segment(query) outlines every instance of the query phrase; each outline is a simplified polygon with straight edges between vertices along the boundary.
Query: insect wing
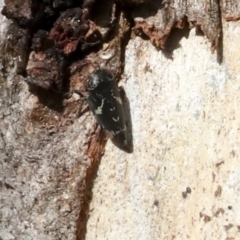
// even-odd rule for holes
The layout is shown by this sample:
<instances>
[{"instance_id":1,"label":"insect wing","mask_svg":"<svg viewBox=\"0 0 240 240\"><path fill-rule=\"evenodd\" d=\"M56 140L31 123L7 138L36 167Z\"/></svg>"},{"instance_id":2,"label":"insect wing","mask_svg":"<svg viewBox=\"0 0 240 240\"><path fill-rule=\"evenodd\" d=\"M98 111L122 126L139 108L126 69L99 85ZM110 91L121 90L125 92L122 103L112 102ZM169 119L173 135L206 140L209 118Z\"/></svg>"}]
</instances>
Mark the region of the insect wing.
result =
<instances>
[{"instance_id":1,"label":"insect wing","mask_svg":"<svg viewBox=\"0 0 240 240\"><path fill-rule=\"evenodd\" d=\"M124 128L124 120L123 115L122 102L116 85L114 86L106 86L108 91L104 91L100 92L96 89L91 91L88 97L88 101L89 105L95 116L97 121L103 129L104 129L115 135L114 133L116 133L120 131Z\"/></svg>"},{"instance_id":2,"label":"insect wing","mask_svg":"<svg viewBox=\"0 0 240 240\"><path fill-rule=\"evenodd\" d=\"M127 132L122 100L120 96L118 87L117 83L113 77L109 72L104 69L98 69L91 74L88 79L88 88L89 94L87 99L90 107L99 125L106 131L108 135L116 146L123 150L127 152L132 152L132 147L128 140Z\"/></svg>"}]
</instances>

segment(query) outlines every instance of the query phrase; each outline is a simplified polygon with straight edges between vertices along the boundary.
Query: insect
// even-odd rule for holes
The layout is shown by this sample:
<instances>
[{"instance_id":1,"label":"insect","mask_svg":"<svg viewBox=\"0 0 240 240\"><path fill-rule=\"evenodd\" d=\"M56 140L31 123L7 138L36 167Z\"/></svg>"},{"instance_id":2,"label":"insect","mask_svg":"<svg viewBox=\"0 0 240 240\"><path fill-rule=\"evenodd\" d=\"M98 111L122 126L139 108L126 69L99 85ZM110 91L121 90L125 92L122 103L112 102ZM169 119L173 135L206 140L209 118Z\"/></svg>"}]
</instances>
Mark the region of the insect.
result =
<instances>
[{"instance_id":1,"label":"insect","mask_svg":"<svg viewBox=\"0 0 240 240\"><path fill-rule=\"evenodd\" d=\"M118 86L116 81L111 73L105 69L99 68L89 75L87 80L88 84L88 93L87 100L92 111L95 117L97 122L101 128L105 130L107 134L114 144L122 150L131 154L132 150L131 136L130 138L129 133L128 127L126 123L125 113L123 101L120 95Z\"/></svg>"}]
</instances>

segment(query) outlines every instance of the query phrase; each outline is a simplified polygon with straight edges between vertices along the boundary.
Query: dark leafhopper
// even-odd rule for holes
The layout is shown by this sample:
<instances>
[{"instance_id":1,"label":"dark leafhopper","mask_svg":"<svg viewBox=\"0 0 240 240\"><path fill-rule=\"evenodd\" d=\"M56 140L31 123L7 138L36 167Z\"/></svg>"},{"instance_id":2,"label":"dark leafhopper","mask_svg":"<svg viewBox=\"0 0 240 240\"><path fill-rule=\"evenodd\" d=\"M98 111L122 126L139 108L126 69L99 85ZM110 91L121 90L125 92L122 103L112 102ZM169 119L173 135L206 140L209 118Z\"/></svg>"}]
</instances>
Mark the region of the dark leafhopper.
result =
<instances>
[{"instance_id":1,"label":"dark leafhopper","mask_svg":"<svg viewBox=\"0 0 240 240\"><path fill-rule=\"evenodd\" d=\"M123 100L120 94L117 82L113 76L110 72L102 68L100 68L91 73L88 78L88 91L89 93L87 98L90 108L95 116L96 119L101 128L105 130L107 134L114 144L122 150L130 154L133 150L131 139L131 136L129 136L129 130L126 122L124 105Z\"/></svg>"}]
</instances>

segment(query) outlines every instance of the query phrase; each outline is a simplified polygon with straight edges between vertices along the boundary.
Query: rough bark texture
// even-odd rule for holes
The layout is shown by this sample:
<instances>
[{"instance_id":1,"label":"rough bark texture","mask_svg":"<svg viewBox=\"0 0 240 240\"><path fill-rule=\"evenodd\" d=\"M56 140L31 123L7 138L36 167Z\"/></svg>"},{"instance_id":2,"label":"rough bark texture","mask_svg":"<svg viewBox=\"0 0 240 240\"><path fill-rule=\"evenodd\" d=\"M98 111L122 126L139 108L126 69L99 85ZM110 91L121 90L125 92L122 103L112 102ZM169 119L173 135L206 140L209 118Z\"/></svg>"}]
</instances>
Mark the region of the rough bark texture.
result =
<instances>
[{"instance_id":1,"label":"rough bark texture","mask_svg":"<svg viewBox=\"0 0 240 240\"><path fill-rule=\"evenodd\" d=\"M235 21L240 19L240 2L237 0L223 0L221 1L222 7L222 12L225 19L229 21Z\"/></svg>"},{"instance_id":2,"label":"rough bark texture","mask_svg":"<svg viewBox=\"0 0 240 240\"><path fill-rule=\"evenodd\" d=\"M1 55L0 70L0 239L7 240L54 239L141 239L240 239L239 154L239 93L240 85L239 60L240 25L239 18L240 7L238 0L232 1L203 0L199 1L164 1L138 0L112 1L94 8L94 1L84 1L80 9L74 1L53 0L52 5L36 4L43 10L34 15L34 8L29 7L33 1L7 1L3 13L16 22L0 17L0 49ZM124 153L108 141L104 150L106 139L103 132L97 133L95 121L86 104L79 102L77 94L68 99L61 92L85 87L85 79L93 69L89 60L98 62L112 72L124 87L130 104L133 132L134 154ZM40 19L47 19L48 28L39 29ZM15 6L16 2L21 2L21 8ZM58 11L70 7L74 10ZM0 9L5 5L0 0ZM56 11L61 15L54 18ZM80 18L81 25L76 24Z\"/></svg>"},{"instance_id":3,"label":"rough bark texture","mask_svg":"<svg viewBox=\"0 0 240 240\"><path fill-rule=\"evenodd\" d=\"M149 7L147 6L140 6L137 10L133 12L133 16L135 19L136 25L135 29L141 28L144 33L149 36L154 45L161 48L164 48L165 43L171 31L174 27L183 28L187 24L191 27L196 26L200 26L202 30L209 40L211 41L213 50L217 47L220 30L219 2L218 0L204 1L198 1L192 0L186 1L182 0L182 1L167 0L164 4L160 1L155 1L150 5L151 13L145 10ZM188 23L187 23L186 18L188 19Z\"/></svg>"}]
</instances>

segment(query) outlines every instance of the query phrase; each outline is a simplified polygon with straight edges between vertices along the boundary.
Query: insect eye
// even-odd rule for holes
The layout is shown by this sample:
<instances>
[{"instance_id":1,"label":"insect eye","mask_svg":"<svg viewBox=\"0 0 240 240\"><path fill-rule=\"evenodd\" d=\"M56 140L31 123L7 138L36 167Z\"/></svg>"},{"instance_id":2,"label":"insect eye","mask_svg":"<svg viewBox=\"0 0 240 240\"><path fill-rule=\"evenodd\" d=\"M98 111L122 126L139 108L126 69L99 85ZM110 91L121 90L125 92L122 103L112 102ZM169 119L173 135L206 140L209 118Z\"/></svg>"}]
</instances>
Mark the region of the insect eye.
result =
<instances>
[{"instance_id":1,"label":"insect eye","mask_svg":"<svg viewBox=\"0 0 240 240\"><path fill-rule=\"evenodd\" d=\"M109 81L102 81L102 79L92 78L90 78L88 82L88 89L90 90L103 91L105 92L112 87L113 82Z\"/></svg>"},{"instance_id":2,"label":"insect eye","mask_svg":"<svg viewBox=\"0 0 240 240\"><path fill-rule=\"evenodd\" d=\"M97 87L99 83L99 79L94 75L90 75L88 79L88 87L89 89L93 89Z\"/></svg>"}]
</instances>

